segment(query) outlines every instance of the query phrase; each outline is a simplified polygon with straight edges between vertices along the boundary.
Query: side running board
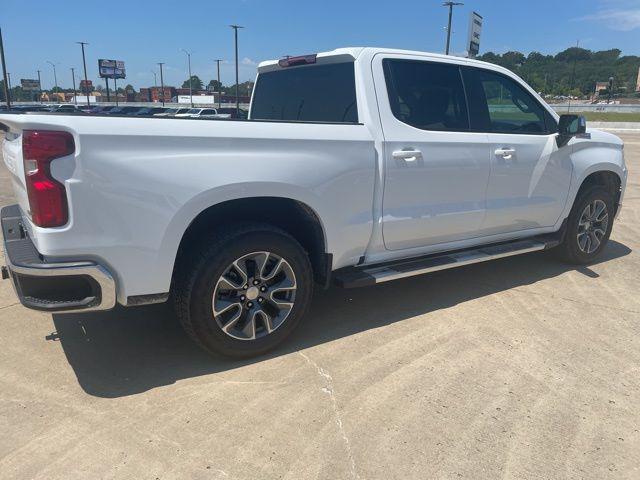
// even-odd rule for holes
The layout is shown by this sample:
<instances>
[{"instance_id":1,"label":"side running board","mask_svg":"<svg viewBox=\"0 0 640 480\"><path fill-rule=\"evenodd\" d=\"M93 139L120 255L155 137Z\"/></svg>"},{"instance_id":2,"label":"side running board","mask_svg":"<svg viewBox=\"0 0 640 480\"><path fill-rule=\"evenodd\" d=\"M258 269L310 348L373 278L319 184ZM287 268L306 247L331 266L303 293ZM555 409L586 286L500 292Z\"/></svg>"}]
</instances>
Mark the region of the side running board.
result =
<instances>
[{"instance_id":1,"label":"side running board","mask_svg":"<svg viewBox=\"0 0 640 480\"><path fill-rule=\"evenodd\" d=\"M339 287L350 288L368 286L398 279L457 267L542 250L555 246L557 242L540 239L523 240L480 247L448 253L432 255L408 260L404 259L399 262L348 268L334 272L334 281Z\"/></svg>"}]
</instances>

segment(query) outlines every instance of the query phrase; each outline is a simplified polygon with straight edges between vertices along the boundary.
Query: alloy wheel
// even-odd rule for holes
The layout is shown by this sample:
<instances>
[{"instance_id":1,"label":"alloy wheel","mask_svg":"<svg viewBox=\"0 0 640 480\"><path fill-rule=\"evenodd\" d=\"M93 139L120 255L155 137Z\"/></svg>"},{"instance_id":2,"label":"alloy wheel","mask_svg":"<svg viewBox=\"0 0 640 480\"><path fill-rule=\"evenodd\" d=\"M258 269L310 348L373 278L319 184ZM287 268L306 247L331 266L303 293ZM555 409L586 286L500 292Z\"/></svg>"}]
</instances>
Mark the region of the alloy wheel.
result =
<instances>
[{"instance_id":1,"label":"alloy wheel","mask_svg":"<svg viewBox=\"0 0 640 480\"><path fill-rule=\"evenodd\" d=\"M604 201L598 199L591 202L586 206L581 215L578 224L577 239L579 249L586 254L590 254L596 251L601 245L603 238L606 234L609 220L607 207Z\"/></svg>"},{"instance_id":2,"label":"alloy wheel","mask_svg":"<svg viewBox=\"0 0 640 480\"><path fill-rule=\"evenodd\" d=\"M231 263L225 270L216 283L212 303L214 320L226 335L238 340L254 340L270 334L280 327L286 320L294 306L297 286L294 271L285 259L271 252L261 251L245 255Z\"/></svg>"}]
</instances>

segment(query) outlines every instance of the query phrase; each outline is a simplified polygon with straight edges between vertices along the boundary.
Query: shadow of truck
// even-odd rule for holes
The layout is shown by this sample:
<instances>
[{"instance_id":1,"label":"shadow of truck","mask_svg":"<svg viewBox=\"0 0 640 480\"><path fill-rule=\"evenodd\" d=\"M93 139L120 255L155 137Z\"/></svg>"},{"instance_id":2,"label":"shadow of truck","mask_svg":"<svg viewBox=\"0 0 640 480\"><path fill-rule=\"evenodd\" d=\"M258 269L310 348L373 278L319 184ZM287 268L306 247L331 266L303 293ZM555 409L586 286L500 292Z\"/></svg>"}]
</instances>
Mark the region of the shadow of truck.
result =
<instances>
[{"instance_id":1,"label":"shadow of truck","mask_svg":"<svg viewBox=\"0 0 640 480\"><path fill-rule=\"evenodd\" d=\"M108 312L67 315L54 315L55 332L48 336L49 340L59 340L82 388L90 395L111 398L136 394L184 379L237 368L379 327L495 293L550 278L575 269L591 277L598 277L589 267L576 267L559 263L549 253L539 252L449 270L366 288L347 290L335 288L317 291L309 313L295 333L277 350L266 356L243 361L234 361L211 357L199 349L186 335L175 318L169 304L132 308L120 307ZM628 255L632 250L617 242L611 240L599 263Z\"/></svg>"}]
</instances>

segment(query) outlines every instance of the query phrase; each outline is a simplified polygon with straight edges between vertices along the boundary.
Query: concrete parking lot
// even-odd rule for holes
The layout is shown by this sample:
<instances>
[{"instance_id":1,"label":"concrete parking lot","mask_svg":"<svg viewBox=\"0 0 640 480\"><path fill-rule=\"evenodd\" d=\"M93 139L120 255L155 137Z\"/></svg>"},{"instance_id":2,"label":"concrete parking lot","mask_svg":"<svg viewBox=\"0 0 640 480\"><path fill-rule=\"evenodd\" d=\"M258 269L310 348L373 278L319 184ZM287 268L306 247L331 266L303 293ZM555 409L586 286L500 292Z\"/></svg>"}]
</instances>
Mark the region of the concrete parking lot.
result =
<instances>
[{"instance_id":1,"label":"concrete parking lot","mask_svg":"<svg viewBox=\"0 0 640 480\"><path fill-rule=\"evenodd\" d=\"M0 479L354 479L501 478L640 479L640 134L624 134L630 176L624 207L605 255L594 265L578 268L561 264L543 253L500 260L364 289L317 291L311 314L283 348L266 357L240 363L209 358L189 341L165 305L95 314L51 316L22 308L8 281L0 283ZM4 165L0 175L0 203L14 203Z\"/></svg>"}]
</instances>

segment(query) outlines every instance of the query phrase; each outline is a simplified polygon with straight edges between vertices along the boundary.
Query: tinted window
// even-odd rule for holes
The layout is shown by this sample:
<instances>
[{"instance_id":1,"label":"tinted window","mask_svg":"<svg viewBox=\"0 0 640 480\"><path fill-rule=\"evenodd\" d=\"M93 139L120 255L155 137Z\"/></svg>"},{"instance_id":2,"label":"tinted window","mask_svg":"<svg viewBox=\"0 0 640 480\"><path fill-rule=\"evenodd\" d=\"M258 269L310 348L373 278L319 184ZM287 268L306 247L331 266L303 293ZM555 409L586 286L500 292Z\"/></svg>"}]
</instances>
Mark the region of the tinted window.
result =
<instances>
[{"instance_id":1,"label":"tinted window","mask_svg":"<svg viewBox=\"0 0 640 480\"><path fill-rule=\"evenodd\" d=\"M405 123L424 130L457 131L464 131L469 129L469 124L464 89L458 65L431 63L422 61L387 59L383 61L388 94L392 111L395 117Z\"/></svg>"},{"instance_id":2,"label":"tinted window","mask_svg":"<svg viewBox=\"0 0 640 480\"><path fill-rule=\"evenodd\" d=\"M473 130L497 133L518 133L543 134L552 129L550 124L547 130L545 122L545 110L535 98L520 85L512 79L498 73L476 68L463 68L465 85L469 94L472 126Z\"/></svg>"},{"instance_id":3,"label":"tinted window","mask_svg":"<svg viewBox=\"0 0 640 480\"><path fill-rule=\"evenodd\" d=\"M211 115L212 114L216 114L216 111L212 109L207 109L200 112L203 114Z\"/></svg>"},{"instance_id":4,"label":"tinted window","mask_svg":"<svg viewBox=\"0 0 640 480\"><path fill-rule=\"evenodd\" d=\"M358 123L355 85L354 64L350 62L334 64L284 68L279 70L260 74L254 91L251 116L256 119Z\"/></svg>"}]
</instances>

